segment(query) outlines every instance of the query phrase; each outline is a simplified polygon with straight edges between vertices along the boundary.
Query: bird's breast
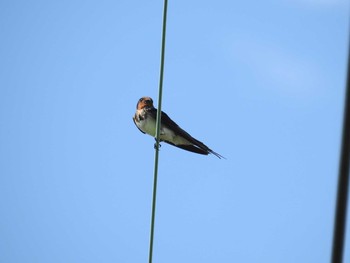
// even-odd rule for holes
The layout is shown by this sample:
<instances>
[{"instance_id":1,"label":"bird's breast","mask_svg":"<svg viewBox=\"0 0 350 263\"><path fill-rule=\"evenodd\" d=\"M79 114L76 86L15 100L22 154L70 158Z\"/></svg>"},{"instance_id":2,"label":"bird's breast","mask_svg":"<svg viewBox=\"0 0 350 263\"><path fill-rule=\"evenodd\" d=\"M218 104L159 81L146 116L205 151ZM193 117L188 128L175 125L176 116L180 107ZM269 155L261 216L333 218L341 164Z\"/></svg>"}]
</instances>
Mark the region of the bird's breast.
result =
<instances>
[{"instance_id":1,"label":"bird's breast","mask_svg":"<svg viewBox=\"0 0 350 263\"><path fill-rule=\"evenodd\" d=\"M136 114L137 116L136 120L137 119L136 123L140 130L153 137L157 136L156 135L156 120L145 112L141 111ZM160 140L174 143L176 145L186 144L190 144L188 140L187 139L177 135L175 131L167 127L166 125L162 124L160 128Z\"/></svg>"},{"instance_id":2,"label":"bird's breast","mask_svg":"<svg viewBox=\"0 0 350 263\"><path fill-rule=\"evenodd\" d=\"M137 126L144 132L154 137L155 135L155 131L156 123L154 119L153 118L141 117L137 123Z\"/></svg>"},{"instance_id":3,"label":"bird's breast","mask_svg":"<svg viewBox=\"0 0 350 263\"><path fill-rule=\"evenodd\" d=\"M156 136L156 121L154 118L143 116L145 117L138 118L137 126L145 133L154 137ZM176 136L174 132L174 131L163 125L161 125L160 132L160 139L164 141L168 141L172 142Z\"/></svg>"}]
</instances>

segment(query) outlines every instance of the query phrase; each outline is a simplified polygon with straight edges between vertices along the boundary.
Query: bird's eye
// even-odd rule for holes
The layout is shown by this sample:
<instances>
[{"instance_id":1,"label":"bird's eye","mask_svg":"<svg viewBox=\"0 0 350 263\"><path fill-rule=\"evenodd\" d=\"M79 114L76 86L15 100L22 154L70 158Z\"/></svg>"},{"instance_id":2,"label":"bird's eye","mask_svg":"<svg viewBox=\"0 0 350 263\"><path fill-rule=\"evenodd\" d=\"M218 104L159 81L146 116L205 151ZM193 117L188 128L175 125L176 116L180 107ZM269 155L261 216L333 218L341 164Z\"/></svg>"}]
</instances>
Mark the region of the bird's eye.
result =
<instances>
[{"instance_id":1,"label":"bird's eye","mask_svg":"<svg viewBox=\"0 0 350 263\"><path fill-rule=\"evenodd\" d=\"M145 103L149 104L153 104L153 103L152 99L149 98L145 100Z\"/></svg>"},{"instance_id":2,"label":"bird's eye","mask_svg":"<svg viewBox=\"0 0 350 263\"><path fill-rule=\"evenodd\" d=\"M140 97L139 102L141 102L145 99L143 98L141 98Z\"/></svg>"}]
</instances>

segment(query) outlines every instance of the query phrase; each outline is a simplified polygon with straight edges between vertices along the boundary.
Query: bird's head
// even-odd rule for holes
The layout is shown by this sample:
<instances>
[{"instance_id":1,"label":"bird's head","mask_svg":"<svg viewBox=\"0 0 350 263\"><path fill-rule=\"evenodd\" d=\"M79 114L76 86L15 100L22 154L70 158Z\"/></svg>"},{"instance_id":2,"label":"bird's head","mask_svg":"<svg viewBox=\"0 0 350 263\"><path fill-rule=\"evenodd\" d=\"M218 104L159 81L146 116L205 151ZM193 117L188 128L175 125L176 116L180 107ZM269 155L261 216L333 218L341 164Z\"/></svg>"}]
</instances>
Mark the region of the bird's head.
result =
<instances>
[{"instance_id":1,"label":"bird's head","mask_svg":"<svg viewBox=\"0 0 350 263\"><path fill-rule=\"evenodd\" d=\"M136 109L139 110L145 108L153 108L154 106L153 107L153 102L152 98L148 97L144 97L140 98L137 104Z\"/></svg>"}]
</instances>

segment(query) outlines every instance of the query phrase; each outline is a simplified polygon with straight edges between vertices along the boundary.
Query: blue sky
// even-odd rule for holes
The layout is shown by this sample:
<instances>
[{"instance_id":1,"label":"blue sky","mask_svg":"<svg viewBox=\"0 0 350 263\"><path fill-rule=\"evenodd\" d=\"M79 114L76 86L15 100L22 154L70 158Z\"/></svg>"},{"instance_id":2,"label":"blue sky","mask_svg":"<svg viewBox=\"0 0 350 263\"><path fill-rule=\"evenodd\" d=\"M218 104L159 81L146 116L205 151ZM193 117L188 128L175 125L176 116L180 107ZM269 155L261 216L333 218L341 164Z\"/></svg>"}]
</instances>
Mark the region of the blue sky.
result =
<instances>
[{"instance_id":1,"label":"blue sky","mask_svg":"<svg viewBox=\"0 0 350 263\"><path fill-rule=\"evenodd\" d=\"M163 110L192 135L228 159L220 160L213 156L196 155L162 143L160 154L157 210L153 262L286 262L329 262L330 258L345 83L349 21L349 2L344 0L285 0L277 1L169 1L163 101ZM141 96L151 96L157 105L163 1L109 1L1 1L0 6L0 185L0 262L147 262L148 256L154 157L153 139L139 132L131 121L137 101ZM350 246L348 241L345 258L350 261Z\"/></svg>"}]
</instances>

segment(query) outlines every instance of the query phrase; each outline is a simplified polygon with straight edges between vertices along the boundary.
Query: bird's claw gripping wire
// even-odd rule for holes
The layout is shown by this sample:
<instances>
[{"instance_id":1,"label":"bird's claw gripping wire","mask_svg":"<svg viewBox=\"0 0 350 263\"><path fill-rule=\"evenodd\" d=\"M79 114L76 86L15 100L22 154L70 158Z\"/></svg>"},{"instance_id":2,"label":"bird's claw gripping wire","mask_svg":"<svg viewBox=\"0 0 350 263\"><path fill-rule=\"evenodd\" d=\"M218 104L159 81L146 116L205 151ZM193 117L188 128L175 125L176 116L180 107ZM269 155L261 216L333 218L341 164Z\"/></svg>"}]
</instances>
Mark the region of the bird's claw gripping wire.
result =
<instances>
[{"instance_id":1,"label":"bird's claw gripping wire","mask_svg":"<svg viewBox=\"0 0 350 263\"><path fill-rule=\"evenodd\" d=\"M160 141L158 145L160 146L157 148L157 139L155 138L156 143L155 141L154 145L154 149L158 149L159 150L161 146Z\"/></svg>"}]
</instances>

